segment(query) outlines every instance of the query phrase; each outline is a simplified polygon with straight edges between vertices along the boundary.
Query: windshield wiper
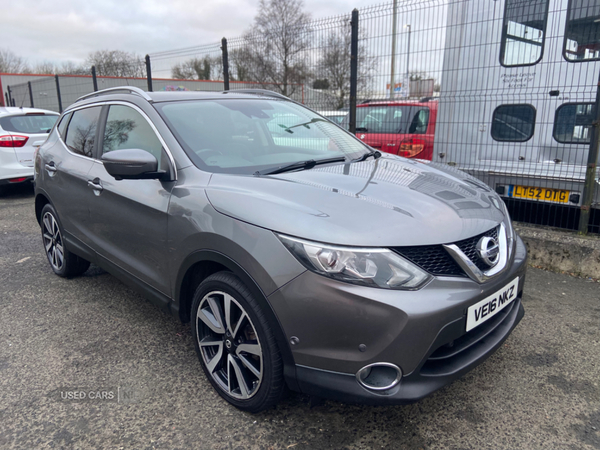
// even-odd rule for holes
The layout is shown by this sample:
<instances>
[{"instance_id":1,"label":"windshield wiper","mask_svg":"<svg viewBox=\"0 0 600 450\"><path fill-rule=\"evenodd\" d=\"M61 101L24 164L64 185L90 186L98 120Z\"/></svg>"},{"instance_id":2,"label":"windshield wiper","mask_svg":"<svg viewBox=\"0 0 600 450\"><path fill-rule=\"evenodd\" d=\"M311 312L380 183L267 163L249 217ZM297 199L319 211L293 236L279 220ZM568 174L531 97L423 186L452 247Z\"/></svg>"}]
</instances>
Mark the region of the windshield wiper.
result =
<instances>
[{"instance_id":1,"label":"windshield wiper","mask_svg":"<svg viewBox=\"0 0 600 450\"><path fill-rule=\"evenodd\" d=\"M307 125L317 122L327 122L327 120L319 118L314 118L309 121L304 123L297 124L289 127L284 126L286 125L279 124L280 127L284 128L284 131L289 132L287 133L293 134L293 130L292 132L291 129L302 126L307 127L305 128L309 129L311 128Z\"/></svg>"},{"instance_id":2,"label":"windshield wiper","mask_svg":"<svg viewBox=\"0 0 600 450\"><path fill-rule=\"evenodd\" d=\"M265 169L261 171L255 171L254 176L271 175L296 170L305 170L310 169L318 165L337 162L345 162L347 158L343 157L335 157L331 158L316 160L310 159L312 160L301 161L273 168Z\"/></svg>"},{"instance_id":3,"label":"windshield wiper","mask_svg":"<svg viewBox=\"0 0 600 450\"><path fill-rule=\"evenodd\" d=\"M356 132L368 132L368 129L364 127L356 127Z\"/></svg>"},{"instance_id":4,"label":"windshield wiper","mask_svg":"<svg viewBox=\"0 0 600 450\"><path fill-rule=\"evenodd\" d=\"M352 160L351 162L361 162L372 156L375 158L373 159L379 159L377 158L381 157L381 152L374 150L369 152L368 152L357 158Z\"/></svg>"}]
</instances>

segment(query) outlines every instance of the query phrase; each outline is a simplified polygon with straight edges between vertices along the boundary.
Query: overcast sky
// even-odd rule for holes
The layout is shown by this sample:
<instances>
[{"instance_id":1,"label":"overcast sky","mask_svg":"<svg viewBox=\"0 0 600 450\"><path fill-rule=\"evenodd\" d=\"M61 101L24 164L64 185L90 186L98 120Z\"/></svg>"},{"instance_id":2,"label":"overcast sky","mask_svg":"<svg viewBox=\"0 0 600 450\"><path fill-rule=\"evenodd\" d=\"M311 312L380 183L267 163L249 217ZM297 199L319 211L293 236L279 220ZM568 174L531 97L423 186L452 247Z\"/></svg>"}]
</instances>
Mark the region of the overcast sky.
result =
<instances>
[{"instance_id":1,"label":"overcast sky","mask_svg":"<svg viewBox=\"0 0 600 450\"><path fill-rule=\"evenodd\" d=\"M58 63L69 61L81 64L90 52L104 49L134 52L140 55L210 43L225 37L237 37L250 28L257 11L259 0L4 0L0 0L3 42L0 46L26 59L31 66L44 61ZM305 0L305 11L310 12L313 18L321 18L350 12L355 7L367 6L379 2L372 0Z\"/></svg>"}]
</instances>

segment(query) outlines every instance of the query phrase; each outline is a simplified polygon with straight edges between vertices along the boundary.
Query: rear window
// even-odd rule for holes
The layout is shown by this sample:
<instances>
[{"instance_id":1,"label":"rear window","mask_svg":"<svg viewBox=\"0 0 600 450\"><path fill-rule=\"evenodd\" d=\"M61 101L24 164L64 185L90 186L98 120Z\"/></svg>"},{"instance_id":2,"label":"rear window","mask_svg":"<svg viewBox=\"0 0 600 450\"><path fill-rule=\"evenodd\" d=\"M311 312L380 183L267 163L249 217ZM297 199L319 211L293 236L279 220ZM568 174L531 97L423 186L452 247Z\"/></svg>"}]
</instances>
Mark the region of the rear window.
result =
<instances>
[{"instance_id":1,"label":"rear window","mask_svg":"<svg viewBox=\"0 0 600 450\"><path fill-rule=\"evenodd\" d=\"M566 104L562 105L557 109L555 118L553 134L554 139L559 143L590 144L594 116L593 103L581 103L579 104Z\"/></svg>"},{"instance_id":2,"label":"rear window","mask_svg":"<svg viewBox=\"0 0 600 450\"><path fill-rule=\"evenodd\" d=\"M0 118L0 125L5 131L12 132L33 134L40 133L48 133L53 127L59 116L57 115L36 114L34 115L24 115L4 117Z\"/></svg>"},{"instance_id":3,"label":"rear window","mask_svg":"<svg viewBox=\"0 0 600 450\"><path fill-rule=\"evenodd\" d=\"M358 107L356 110L356 128L357 132L363 132L375 134L426 134L429 120L429 108L418 105L383 105L381 106L372 106ZM343 122L346 127L349 125L349 117L346 117Z\"/></svg>"},{"instance_id":4,"label":"rear window","mask_svg":"<svg viewBox=\"0 0 600 450\"><path fill-rule=\"evenodd\" d=\"M528 140L533 136L535 123L536 109L531 105L525 104L517 105L502 105L496 108L493 114L491 132L492 138L497 141L502 141L523 142Z\"/></svg>"}]
</instances>

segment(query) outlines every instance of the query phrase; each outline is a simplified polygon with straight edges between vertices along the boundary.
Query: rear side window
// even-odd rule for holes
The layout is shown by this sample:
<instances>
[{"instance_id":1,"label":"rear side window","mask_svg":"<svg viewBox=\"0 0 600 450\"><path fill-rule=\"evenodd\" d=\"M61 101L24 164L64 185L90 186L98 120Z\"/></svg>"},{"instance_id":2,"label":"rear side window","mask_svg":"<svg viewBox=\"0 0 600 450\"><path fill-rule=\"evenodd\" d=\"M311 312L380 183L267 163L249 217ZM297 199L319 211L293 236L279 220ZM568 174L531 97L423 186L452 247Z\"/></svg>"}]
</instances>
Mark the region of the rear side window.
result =
<instances>
[{"instance_id":1,"label":"rear side window","mask_svg":"<svg viewBox=\"0 0 600 450\"><path fill-rule=\"evenodd\" d=\"M97 126L101 110L100 106L78 110L72 113L72 117L68 125L66 139L65 143L72 152L89 157L93 157L93 151L96 140L96 136Z\"/></svg>"},{"instance_id":2,"label":"rear side window","mask_svg":"<svg viewBox=\"0 0 600 450\"><path fill-rule=\"evenodd\" d=\"M593 103L581 103L579 104L566 104L562 105L557 109L555 117L553 135L554 139L560 143L585 144L589 144L591 140L592 125L594 114L593 107Z\"/></svg>"},{"instance_id":3,"label":"rear side window","mask_svg":"<svg viewBox=\"0 0 600 450\"><path fill-rule=\"evenodd\" d=\"M494 140L499 141L525 142L531 138L534 133L536 110L532 105L524 104L518 104L514 105L502 105L496 108L493 114L492 120L491 135Z\"/></svg>"},{"instance_id":4,"label":"rear side window","mask_svg":"<svg viewBox=\"0 0 600 450\"><path fill-rule=\"evenodd\" d=\"M12 116L0 118L0 125L5 131L12 132L33 134L44 133L48 133L52 128L56 122L59 116L57 115L35 114L24 114L26 115Z\"/></svg>"},{"instance_id":5,"label":"rear side window","mask_svg":"<svg viewBox=\"0 0 600 450\"><path fill-rule=\"evenodd\" d=\"M426 134L427 130L429 118L429 108L425 108L416 111L409 127L408 134Z\"/></svg>"},{"instance_id":6,"label":"rear side window","mask_svg":"<svg viewBox=\"0 0 600 450\"><path fill-rule=\"evenodd\" d=\"M506 0L503 24L500 61L503 66L517 66L532 65L538 63L542 58L548 12L548 0Z\"/></svg>"},{"instance_id":7,"label":"rear side window","mask_svg":"<svg viewBox=\"0 0 600 450\"><path fill-rule=\"evenodd\" d=\"M384 105L378 106L374 105L357 108L356 113L357 117L356 122L357 131L378 134L422 134L426 133L429 119L429 108L410 105ZM346 128L349 126L349 117L347 116L343 123Z\"/></svg>"},{"instance_id":8,"label":"rear side window","mask_svg":"<svg viewBox=\"0 0 600 450\"><path fill-rule=\"evenodd\" d=\"M66 136L66 129L72 114L68 113L62 118L57 128L59 134L64 140Z\"/></svg>"},{"instance_id":9,"label":"rear side window","mask_svg":"<svg viewBox=\"0 0 600 450\"><path fill-rule=\"evenodd\" d=\"M564 56L567 61L576 62L595 60L600 60L600 6L597 1L589 0L570 0L568 8L567 19L565 33L564 52Z\"/></svg>"},{"instance_id":10,"label":"rear side window","mask_svg":"<svg viewBox=\"0 0 600 450\"><path fill-rule=\"evenodd\" d=\"M114 150L129 149L140 149L148 152L155 156L159 164L159 170L165 166L165 162L160 162L163 158L162 144L151 127L146 119L137 111L130 107L119 105L110 106L102 146L102 153L104 154Z\"/></svg>"}]
</instances>

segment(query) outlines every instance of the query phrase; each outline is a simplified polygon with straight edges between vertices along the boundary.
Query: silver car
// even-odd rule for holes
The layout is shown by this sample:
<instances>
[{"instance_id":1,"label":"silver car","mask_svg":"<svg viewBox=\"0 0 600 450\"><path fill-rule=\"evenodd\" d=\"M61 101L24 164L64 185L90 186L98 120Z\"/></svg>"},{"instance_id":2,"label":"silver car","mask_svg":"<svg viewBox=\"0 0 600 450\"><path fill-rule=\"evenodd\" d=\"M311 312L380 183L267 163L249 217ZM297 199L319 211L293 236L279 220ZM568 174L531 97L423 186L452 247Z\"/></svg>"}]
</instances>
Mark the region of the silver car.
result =
<instances>
[{"instance_id":1,"label":"silver car","mask_svg":"<svg viewBox=\"0 0 600 450\"><path fill-rule=\"evenodd\" d=\"M269 91L187 92L147 93L131 86L97 92L83 97L67 109L40 149L35 162L36 184L35 207L49 264L58 276L70 277L83 273L92 261L147 296L152 301L191 326L198 356L208 380L222 397L240 409L256 413L277 403L286 386L295 391L344 401L383 405L405 403L421 399L477 366L500 346L523 316L521 300L526 268L526 248L514 231L503 201L483 183L448 166L428 164L374 151L347 132L302 105Z\"/></svg>"}]
</instances>

